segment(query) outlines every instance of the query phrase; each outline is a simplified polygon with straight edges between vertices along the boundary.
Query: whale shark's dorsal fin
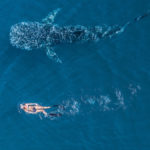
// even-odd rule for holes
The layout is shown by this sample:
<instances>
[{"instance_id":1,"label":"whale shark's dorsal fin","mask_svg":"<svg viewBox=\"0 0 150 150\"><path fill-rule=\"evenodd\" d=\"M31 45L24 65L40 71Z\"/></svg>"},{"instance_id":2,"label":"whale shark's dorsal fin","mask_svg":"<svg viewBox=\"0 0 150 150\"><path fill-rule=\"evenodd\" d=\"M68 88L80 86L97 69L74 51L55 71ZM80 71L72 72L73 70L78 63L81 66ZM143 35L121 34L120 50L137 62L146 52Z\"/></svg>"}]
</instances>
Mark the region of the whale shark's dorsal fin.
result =
<instances>
[{"instance_id":1,"label":"whale shark's dorsal fin","mask_svg":"<svg viewBox=\"0 0 150 150\"><path fill-rule=\"evenodd\" d=\"M51 59L58 63L62 63L62 61L58 56L54 50L54 48L48 46L47 48L46 46L46 53L49 59Z\"/></svg>"},{"instance_id":2,"label":"whale shark's dorsal fin","mask_svg":"<svg viewBox=\"0 0 150 150\"><path fill-rule=\"evenodd\" d=\"M62 9L58 8L54 10L48 14L49 15L45 17L47 18L42 19L42 22L46 24L52 24L54 21L57 14L57 13Z\"/></svg>"}]
</instances>

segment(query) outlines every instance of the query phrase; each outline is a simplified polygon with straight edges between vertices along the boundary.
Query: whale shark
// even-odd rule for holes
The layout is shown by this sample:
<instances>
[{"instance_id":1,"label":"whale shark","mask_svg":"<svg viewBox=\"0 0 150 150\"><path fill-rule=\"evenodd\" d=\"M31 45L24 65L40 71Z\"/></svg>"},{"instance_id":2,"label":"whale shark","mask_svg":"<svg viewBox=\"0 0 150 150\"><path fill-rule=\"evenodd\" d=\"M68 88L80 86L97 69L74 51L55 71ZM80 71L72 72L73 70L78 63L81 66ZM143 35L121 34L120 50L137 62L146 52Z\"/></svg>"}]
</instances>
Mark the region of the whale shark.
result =
<instances>
[{"instance_id":1,"label":"whale shark","mask_svg":"<svg viewBox=\"0 0 150 150\"><path fill-rule=\"evenodd\" d=\"M21 22L11 26L10 31L10 43L17 48L18 48L29 51L35 49L44 49L48 57L58 63L62 63L62 60L60 59L55 51L55 45L66 43L83 42L94 41L98 41L103 38L110 38L113 36L121 33L130 25L141 20L146 17L150 15L150 11L148 11L142 15L139 16L121 26L117 25L111 26L103 25L99 26L87 27L81 25L77 25L73 26L72 25L64 26L60 26L55 23L54 22L57 15L60 10L60 8L58 8L49 13L46 17L39 22L35 21L33 22L29 21L25 22Z\"/></svg>"}]
</instances>

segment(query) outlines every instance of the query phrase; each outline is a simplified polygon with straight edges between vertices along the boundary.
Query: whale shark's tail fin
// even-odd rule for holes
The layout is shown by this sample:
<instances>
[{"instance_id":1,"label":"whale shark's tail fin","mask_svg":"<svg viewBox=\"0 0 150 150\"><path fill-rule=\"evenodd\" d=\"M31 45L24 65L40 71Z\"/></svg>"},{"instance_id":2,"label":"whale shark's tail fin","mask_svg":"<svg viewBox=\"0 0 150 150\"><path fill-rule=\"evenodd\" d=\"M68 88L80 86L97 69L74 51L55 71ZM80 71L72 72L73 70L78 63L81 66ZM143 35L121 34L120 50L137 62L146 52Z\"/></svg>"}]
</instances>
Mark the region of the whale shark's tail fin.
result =
<instances>
[{"instance_id":1,"label":"whale shark's tail fin","mask_svg":"<svg viewBox=\"0 0 150 150\"><path fill-rule=\"evenodd\" d=\"M145 18L149 16L150 14L150 10L149 10L143 14L139 16L134 18L132 21L128 22L121 27L125 29L128 25L130 25L140 21Z\"/></svg>"},{"instance_id":2,"label":"whale shark's tail fin","mask_svg":"<svg viewBox=\"0 0 150 150\"><path fill-rule=\"evenodd\" d=\"M133 23L136 22L140 21L141 20L150 15L150 10L147 11L147 12L142 15L138 16L139 17L134 18Z\"/></svg>"},{"instance_id":3,"label":"whale shark's tail fin","mask_svg":"<svg viewBox=\"0 0 150 150\"><path fill-rule=\"evenodd\" d=\"M111 37L117 34L119 34L123 32L124 32L124 31L128 26L140 21L145 18L149 16L150 16L150 10L147 11L147 12L142 15L139 16L133 19L133 20L128 22L121 26L117 26L109 27L102 35L101 33L101 37Z\"/></svg>"},{"instance_id":4,"label":"whale shark's tail fin","mask_svg":"<svg viewBox=\"0 0 150 150\"><path fill-rule=\"evenodd\" d=\"M134 18L132 21L128 22L122 26L121 30L124 31L126 28L127 27L130 25L140 21L145 18L149 16L150 14L150 10L149 10L143 14L139 16Z\"/></svg>"}]
</instances>

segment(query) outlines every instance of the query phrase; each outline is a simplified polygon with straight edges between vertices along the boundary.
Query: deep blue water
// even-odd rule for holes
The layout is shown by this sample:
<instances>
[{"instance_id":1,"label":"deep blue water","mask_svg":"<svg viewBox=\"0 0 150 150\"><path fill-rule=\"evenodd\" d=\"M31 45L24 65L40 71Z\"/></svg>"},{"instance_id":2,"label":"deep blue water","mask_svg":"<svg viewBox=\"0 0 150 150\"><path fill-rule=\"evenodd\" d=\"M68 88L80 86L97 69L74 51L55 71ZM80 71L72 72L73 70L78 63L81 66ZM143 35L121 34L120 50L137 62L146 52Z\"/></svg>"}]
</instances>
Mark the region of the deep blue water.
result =
<instances>
[{"instance_id":1,"label":"deep blue water","mask_svg":"<svg viewBox=\"0 0 150 150\"><path fill-rule=\"evenodd\" d=\"M82 25L89 26L105 24L110 25L118 24L121 25L139 15L150 9L150 0L128 0L124 1L118 0L82 0L78 1L70 0L11 0L1 0L0 3L0 111L0 150L31 150L35 149L40 150L114 150L150 150L150 144L150 70L150 16L141 21L127 28L125 32L112 38L104 39L97 43L74 44L57 46L56 51L64 63L58 64L48 59L44 51L40 50L34 50L29 52L18 49L10 45L9 36L10 27L17 22L26 21L39 21L46 16L51 11L57 8L63 8L57 16L55 23L62 25ZM60 119L45 118L41 115L29 115L19 110L19 104L25 102L36 102L43 105L61 104L65 106L64 114Z\"/></svg>"}]
</instances>

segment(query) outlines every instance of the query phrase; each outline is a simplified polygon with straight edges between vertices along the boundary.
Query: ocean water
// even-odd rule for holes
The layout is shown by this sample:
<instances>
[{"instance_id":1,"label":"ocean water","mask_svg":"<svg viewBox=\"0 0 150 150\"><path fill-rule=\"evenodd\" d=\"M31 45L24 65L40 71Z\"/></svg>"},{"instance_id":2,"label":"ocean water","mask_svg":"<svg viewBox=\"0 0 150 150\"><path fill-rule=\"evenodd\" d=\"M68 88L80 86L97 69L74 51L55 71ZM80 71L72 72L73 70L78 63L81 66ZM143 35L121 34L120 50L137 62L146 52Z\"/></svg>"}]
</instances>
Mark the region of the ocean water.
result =
<instances>
[{"instance_id":1,"label":"ocean water","mask_svg":"<svg viewBox=\"0 0 150 150\"><path fill-rule=\"evenodd\" d=\"M0 111L0 150L75 150L150 150L150 52L150 17L145 18L139 22L128 27L125 32L111 38L102 39L98 43L94 42L81 44L77 43L73 44L66 44L58 46L55 49L60 58L63 60L63 64L58 64L48 59L44 51L40 50L26 51L15 48L10 45L9 36L10 27L14 24L23 21L40 21L51 11L58 8L62 8L56 18L55 23L61 25L78 25L91 26L104 24L109 25L121 25L150 9L150 0L92 0L37 0L1 0L0 3ZM45 106L57 104L63 105L65 109L52 110L52 112L59 111L64 115L59 118L46 118L41 115L28 115L19 109L19 104L28 102L35 102Z\"/></svg>"}]
</instances>

